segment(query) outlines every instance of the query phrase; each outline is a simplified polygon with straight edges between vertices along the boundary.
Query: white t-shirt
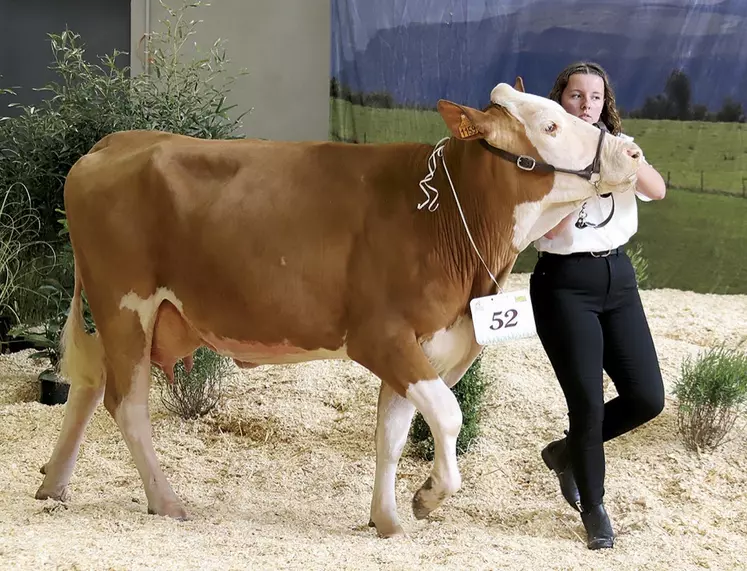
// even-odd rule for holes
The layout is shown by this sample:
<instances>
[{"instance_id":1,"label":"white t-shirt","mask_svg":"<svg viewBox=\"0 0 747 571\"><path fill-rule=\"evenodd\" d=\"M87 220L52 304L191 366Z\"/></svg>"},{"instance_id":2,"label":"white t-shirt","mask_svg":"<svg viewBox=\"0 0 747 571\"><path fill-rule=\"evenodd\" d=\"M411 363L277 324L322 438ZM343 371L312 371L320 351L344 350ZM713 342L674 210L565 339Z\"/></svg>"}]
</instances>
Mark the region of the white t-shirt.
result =
<instances>
[{"instance_id":1,"label":"white t-shirt","mask_svg":"<svg viewBox=\"0 0 747 571\"><path fill-rule=\"evenodd\" d=\"M636 197L645 202L652 200L636 191L627 191L622 193L614 193L615 212L610 221L604 226L600 228L594 228L590 226L580 229L575 226L581 207L574 212L572 218L561 233L550 239L543 236L532 243L538 251L560 254L568 254L578 252L593 252L610 250L625 244L637 230L638 219ZM604 198L595 196L585 201L586 223L598 224L602 222L609 216L612 205L612 197ZM620 133L619 137L632 141L632 137Z\"/></svg>"}]
</instances>

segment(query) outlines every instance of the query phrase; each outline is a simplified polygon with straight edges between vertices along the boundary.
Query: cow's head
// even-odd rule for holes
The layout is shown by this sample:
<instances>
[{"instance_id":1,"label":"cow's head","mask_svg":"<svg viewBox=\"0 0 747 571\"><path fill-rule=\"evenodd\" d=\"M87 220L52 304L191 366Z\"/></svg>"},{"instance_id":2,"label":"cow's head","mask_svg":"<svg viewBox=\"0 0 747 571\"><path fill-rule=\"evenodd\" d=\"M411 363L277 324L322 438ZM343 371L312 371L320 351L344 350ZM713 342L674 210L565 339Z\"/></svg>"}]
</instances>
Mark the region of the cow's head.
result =
<instances>
[{"instance_id":1,"label":"cow's head","mask_svg":"<svg viewBox=\"0 0 747 571\"><path fill-rule=\"evenodd\" d=\"M524 92L523 83L519 77L514 88L504 83L498 84L491 92L491 105L483 111L443 100L439 101L438 109L453 136L462 140L483 140L494 149L500 149L513 155L526 156L552 167L523 173L518 165L514 166L521 175L528 177L522 186L527 189L526 204L516 215L515 245L521 249L548 231L583 202L596 194L627 191L635 188L642 152L636 144L608 134L600 139L601 132L599 128L571 115L553 100ZM588 179L577 174L552 170L584 172L595 160L598 152L599 174ZM537 174L555 177L551 184L538 184ZM523 168L532 167L532 161L521 160ZM504 155L500 158L508 161L515 160ZM534 188L543 189L539 195Z\"/></svg>"}]
</instances>

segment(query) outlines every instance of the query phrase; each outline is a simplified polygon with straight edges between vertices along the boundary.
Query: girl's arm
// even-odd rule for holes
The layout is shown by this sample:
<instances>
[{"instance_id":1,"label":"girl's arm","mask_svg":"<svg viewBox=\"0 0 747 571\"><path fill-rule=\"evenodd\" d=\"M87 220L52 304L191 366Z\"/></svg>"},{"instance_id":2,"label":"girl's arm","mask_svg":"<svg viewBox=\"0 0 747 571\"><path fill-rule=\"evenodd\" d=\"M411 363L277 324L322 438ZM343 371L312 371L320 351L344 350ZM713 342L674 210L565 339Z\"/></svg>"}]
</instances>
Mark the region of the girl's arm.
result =
<instances>
[{"instance_id":1,"label":"girl's arm","mask_svg":"<svg viewBox=\"0 0 747 571\"><path fill-rule=\"evenodd\" d=\"M639 168L637 178L637 183L636 190L641 194L653 200L660 200L664 198L666 194L666 187L665 182L662 177L656 169L644 161Z\"/></svg>"}]
</instances>

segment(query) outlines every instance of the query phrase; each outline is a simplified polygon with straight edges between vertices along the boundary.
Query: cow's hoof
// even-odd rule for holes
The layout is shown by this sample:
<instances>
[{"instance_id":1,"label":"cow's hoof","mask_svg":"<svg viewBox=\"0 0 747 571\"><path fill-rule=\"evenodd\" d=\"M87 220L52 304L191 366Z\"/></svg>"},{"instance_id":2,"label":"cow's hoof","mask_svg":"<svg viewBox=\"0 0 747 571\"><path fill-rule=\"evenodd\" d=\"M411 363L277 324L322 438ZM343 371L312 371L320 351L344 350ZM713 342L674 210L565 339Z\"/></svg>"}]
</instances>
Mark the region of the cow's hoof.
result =
<instances>
[{"instance_id":1,"label":"cow's hoof","mask_svg":"<svg viewBox=\"0 0 747 571\"><path fill-rule=\"evenodd\" d=\"M439 494L433 491L432 480L430 476L424 483L418 491L414 494L412 502L412 510L416 519L424 519L437 508L439 507L445 498L446 494L444 493Z\"/></svg>"},{"instance_id":2,"label":"cow's hoof","mask_svg":"<svg viewBox=\"0 0 747 571\"><path fill-rule=\"evenodd\" d=\"M179 521L188 521L192 519L182 504L178 502L173 502L164 505L160 509L149 507L148 510L148 514L153 515L158 515L170 517Z\"/></svg>"},{"instance_id":3,"label":"cow's hoof","mask_svg":"<svg viewBox=\"0 0 747 571\"><path fill-rule=\"evenodd\" d=\"M38 489L35 495L35 499L40 500L53 499L62 502L69 502L71 495L67 486L58 487L48 486L44 483L38 488Z\"/></svg>"},{"instance_id":4,"label":"cow's hoof","mask_svg":"<svg viewBox=\"0 0 747 571\"><path fill-rule=\"evenodd\" d=\"M404 529L397 522L388 522L377 525L373 520L370 520L368 525L371 527L375 527L379 538L391 538L405 535Z\"/></svg>"}]
</instances>

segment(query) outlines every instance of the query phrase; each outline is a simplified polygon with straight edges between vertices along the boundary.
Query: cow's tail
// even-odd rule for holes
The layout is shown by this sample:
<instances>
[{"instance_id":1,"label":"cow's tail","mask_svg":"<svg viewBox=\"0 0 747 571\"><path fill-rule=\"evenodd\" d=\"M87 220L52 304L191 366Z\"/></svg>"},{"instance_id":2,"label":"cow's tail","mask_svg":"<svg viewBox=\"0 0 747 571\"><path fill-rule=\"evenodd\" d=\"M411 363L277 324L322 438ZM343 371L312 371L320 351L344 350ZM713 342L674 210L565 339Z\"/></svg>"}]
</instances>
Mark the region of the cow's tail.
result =
<instances>
[{"instance_id":1,"label":"cow's tail","mask_svg":"<svg viewBox=\"0 0 747 571\"><path fill-rule=\"evenodd\" d=\"M105 381L104 351L102 342L98 333L90 334L86 331L84 322L82 300L82 282L77 268L76 267L74 292L68 316L61 335L61 347L62 355L60 363L60 371L63 376L69 379L70 383L93 387L100 387Z\"/></svg>"}]
</instances>

